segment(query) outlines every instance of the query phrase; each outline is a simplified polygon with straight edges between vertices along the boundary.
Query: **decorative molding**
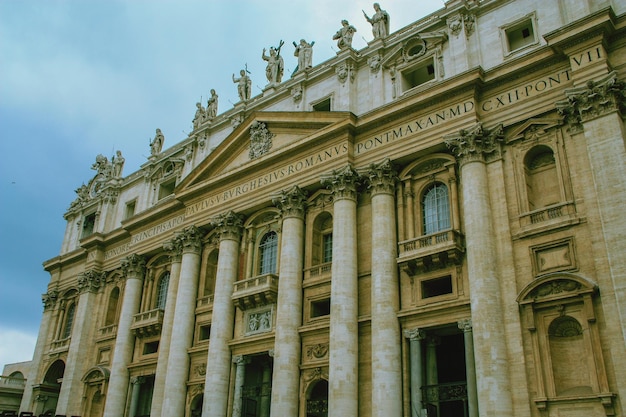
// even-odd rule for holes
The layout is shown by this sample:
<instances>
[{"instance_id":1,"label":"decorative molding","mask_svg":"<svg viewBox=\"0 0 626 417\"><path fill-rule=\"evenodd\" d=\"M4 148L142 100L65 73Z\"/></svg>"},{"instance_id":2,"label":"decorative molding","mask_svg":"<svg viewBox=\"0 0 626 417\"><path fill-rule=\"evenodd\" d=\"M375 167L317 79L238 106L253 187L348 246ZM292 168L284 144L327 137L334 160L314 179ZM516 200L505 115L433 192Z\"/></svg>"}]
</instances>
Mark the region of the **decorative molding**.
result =
<instances>
[{"instance_id":1,"label":"decorative molding","mask_svg":"<svg viewBox=\"0 0 626 417\"><path fill-rule=\"evenodd\" d=\"M232 211L216 216L211 222L218 232L220 240L227 239L239 241L243 231L243 216Z\"/></svg>"},{"instance_id":2,"label":"decorative molding","mask_svg":"<svg viewBox=\"0 0 626 417\"><path fill-rule=\"evenodd\" d=\"M306 354L309 359L322 359L327 356L329 347L328 343L319 343L314 345L308 346L306 350Z\"/></svg>"},{"instance_id":3,"label":"decorative molding","mask_svg":"<svg viewBox=\"0 0 626 417\"><path fill-rule=\"evenodd\" d=\"M376 74L380 71L382 63L382 59L381 55L377 53L377 54L373 55L368 58L368 65L372 74Z\"/></svg>"},{"instance_id":4,"label":"decorative molding","mask_svg":"<svg viewBox=\"0 0 626 417\"><path fill-rule=\"evenodd\" d=\"M332 192L335 200L343 198L356 200L357 196L357 187L360 183L361 180L359 175L355 169L350 164L341 169L333 170L331 174L322 177L321 183Z\"/></svg>"},{"instance_id":5,"label":"decorative molding","mask_svg":"<svg viewBox=\"0 0 626 417\"><path fill-rule=\"evenodd\" d=\"M472 322L471 318L466 318L468 319L463 319L458 321L458 328L464 332L464 333L471 332L472 332Z\"/></svg>"},{"instance_id":6,"label":"decorative molding","mask_svg":"<svg viewBox=\"0 0 626 417\"><path fill-rule=\"evenodd\" d=\"M373 195L376 194L388 194L395 195L395 188L396 184L399 180L396 171L389 158L385 158L382 162L370 164L366 169L362 171L363 176L368 179L368 187Z\"/></svg>"},{"instance_id":7,"label":"decorative molding","mask_svg":"<svg viewBox=\"0 0 626 417\"><path fill-rule=\"evenodd\" d=\"M163 244L163 248L172 263L180 263L182 260L182 254L183 250L182 243L179 239L173 238Z\"/></svg>"},{"instance_id":8,"label":"decorative molding","mask_svg":"<svg viewBox=\"0 0 626 417\"><path fill-rule=\"evenodd\" d=\"M413 329L410 329L404 330L404 336L412 341L420 341L425 339L427 335L426 336L426 332L421 329L417 328Z\"/></svg>"},{"instance_id":9,"label":"decorative molding","mask_svg":"<svg viewBox=\"0 0 626 417\"><path fill-rule=\"evenodd\" d=\"M275 135L268 130L266 124L262 122L254 121L250 128L250 139L249 158L254 159L262 156L268 153L272 146L272 139Z\"/></svg>"},{"instance_id":10,"label":"decorative molding","mask_svg":"<svg viewBox=\"0 0 626 417\"><path fill-rule=\"evenodd\" d=\"M182 253L200 253L202 245L201 240L201 232L195 225L191 225L176 233L174 239L178 241L182 248Z\"/></svg>"},{"instance_id":11,"label":"decorative molding","mask_svg":"<svg viewBox=\"0 0 626 417\"><path fill-rule=\"evenodd\" d=\"M146 262L144 258L136 254L131 254L121 260L121 266L123 275L126 279L131 278L143 279L144 274L146 266Z\"/></svg>"},{"instance_id":12,"label":"decorative molding","mask_svg":"<svg viewBox=\"0 0 626 417\"><path fill-rule=\"evenodd\" d=\"M44 310L50 309L54 307L58 298L58 291L54 290L50 290L46 293L42 294L42 302L44 306Z\"/></svg>"},{"instance_id":13,"label":"decorative molding","mask_svg":"<svg viewBox=\"0 0 626 417\"><path fill-rule=\"evenodd\" d=\"M349 79L351 83L353 82L355 77L354 72L354 65L351 63L343 62L338 64L335 68L335 72L339 81L343 85Z\"/></svg>"},{"instance_id":14,"label":"decorative molding","mask_svg":"<svg viewBox=\"0 0 626 417\"><path fill-rule=\"evenodd\" d=\"M98 272L91 270L83 273L78 276L78 288L80 293L89 292L97 292L103 283L105 283L106 277L104 272Z\"/></svg>"},{"instance_id":15,"label":"decorative molding","mask_svg":"<svg viewBox=\"0 0 626 417\"><path fill-rule=\"evenodd\" d=\"M302 99L303 95L303 85L304 84L300 83L290 88L290 93L292 97L294 102L298 102Z\"/></svg>"}]
</instances>

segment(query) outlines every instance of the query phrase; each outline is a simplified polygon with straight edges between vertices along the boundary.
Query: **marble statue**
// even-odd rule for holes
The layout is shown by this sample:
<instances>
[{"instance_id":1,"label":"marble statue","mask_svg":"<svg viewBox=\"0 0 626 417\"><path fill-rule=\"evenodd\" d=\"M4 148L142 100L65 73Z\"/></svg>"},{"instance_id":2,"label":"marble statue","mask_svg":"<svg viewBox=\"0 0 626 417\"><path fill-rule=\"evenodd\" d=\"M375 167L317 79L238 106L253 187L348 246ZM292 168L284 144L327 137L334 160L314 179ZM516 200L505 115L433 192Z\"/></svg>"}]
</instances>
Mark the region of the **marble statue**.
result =
<instances>
[{"instance_id":1,"label":"marble statue","mask_svg":"<svg viewBox=\"0 0 626 417\"><path fill-rule=\"evenodd\" d=\"M294 54L298 59L298 65L294 73L299 71L303 71L312 67L312 58L313 46L315 42L308 43L305 39L301 39L299 44L296 44L296 42L292 42L295 48Z\"/></svg>"},{"instance_id":2,"label":"marble statue","mask_svg":"<svg viewBox=\"0 0 626 417\"><path fill-rule=\"evenodd\" d=\"M196 109L197 107L193 121L193 126L194 130L198 128L202 123L204 120L205 114L205 110L202 106L200 102L196 102Z\"/></svg>"},{"instance_id":3,"label":"marble statue","mask_svg":"<svg viewBox=\"0 0 626 417\"><path fill-rule=\"evenodd\" d=\"M375 11L374 15L370 18L363 10L363 13L366 19L372 26L372 30L374 39L381 39L386 37L389 33L389 14L385 11L381 9L379 3L374 3L373 7Z\"/></svg>"},{"instance_id":4,"label":"marble statue","mask_svg":"<svg viewBox=\"0 0 626 417\"><path fill-rule=\"evenodd\" d=\"M207 104L206 113L206 117L210 120L216 117L217 113L218 105L218 96L215 90L211 88L211 97L208 99Z\"/></svg>"},{"instance_id":5,"label":"marble statue","mask_svg":"<svg viewBox=\"0 0 626 417\"><path fill-rule=\"evenodd\" d=\"M238 84L237 88L239 97L241 101L245 101L250 99L251 95L251 81L250 77L246 74L246 70L242 69L240 72L240 77L235 79L234 73L232 76L233 82Z\"/></svg>"},{"instance_id":6,"label":"marble statue","mask_svg":"<svg viewBox=\"0 0 626 417\"><path fill-rule=\"evenodd\" d=\"M343 28L339 29L333 37L334 40L337 40L337 45L341 50L353 47L352 46L352 39L354 34L357 30L345 19L341 21L342 27Z\"/></svg>"},{"instance_id":7,"label":"marble statue","mask_svg":"<svg viewBox=\"0 0 626 417\"><path fill-rule=\"evenodd\" d=\"M113 177L116 178L121 178L124 164L125 163L125 159L122 155L122 151L118 150L117 149L116 154L113 158L112 156L113 173Z\"/></svg>"},{"instance_id":8,"label":"marble statue","mask_svg":"<svg viewBox=\"0 0 626 417\"><path fill-rule=\"evenodd\" d=\"M164 136L159 128L158 129L157 127L156 132L154 139L150 144L151 151L151 155L154 156L158 155L161 151L163 146L164 140Z\"/></svg>"},{"instance_id":9,"label":"marble statue","mask_svg":"<svg viewBox=\"0 0 626 417\"><path fill-rule=\"evenodd\" d=\"M277 84L281 82L284 70L284 64L283 59L280 55L280 50L284 42L281 41L278 48L270 47L269 55L270 56L266 55L266 50L264 47L262 54L262 59L267 61L266 72L266 76L268 81L270 85Z\"/></svg>"}]
</instances>

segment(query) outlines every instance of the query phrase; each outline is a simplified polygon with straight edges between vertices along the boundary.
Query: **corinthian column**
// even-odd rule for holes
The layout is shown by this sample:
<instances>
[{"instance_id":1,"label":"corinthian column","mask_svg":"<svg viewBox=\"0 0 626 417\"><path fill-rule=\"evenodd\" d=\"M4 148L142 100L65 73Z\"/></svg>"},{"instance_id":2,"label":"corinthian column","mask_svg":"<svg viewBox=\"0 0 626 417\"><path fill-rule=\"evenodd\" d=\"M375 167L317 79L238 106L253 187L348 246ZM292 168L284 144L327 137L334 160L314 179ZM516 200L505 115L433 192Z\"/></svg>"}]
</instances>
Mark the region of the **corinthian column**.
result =
<instances>
[{"instance_id":1,"label":"corinthian column","mask_svg":"<svg viewBox=\"0 0 626 417\"><path fill-rule=\"evenodd\" d=\"M182 246L182 255L179 280L170 342L169 347L165 384L166 388L163 399L162 416L173 416L184 415L187 388L186 384L188 377L190 359L187 351L192 346L195 318L195 312L200 262L201 240L201 232L194 226L189 226L176 234L174 239Z\"/></svg>"},{"instance_id":2,"label":"corinthian column","mask_svg":"<svg viewBox=\"0 0 626 417\"><path fill-rule=\"evenodd\" d=\"M233 288L237 275L239 245L241 238L243 220L241 216L231 211L215 218L212 223L219 233L219 250L212 317L210 341L208 352L202 416L207 417L223 417L227 415L231 362L231 354L229 343L233 336L234 316L234 305L232 300Z\"/></svg>"},{"instance_id":3,"label":"corinthian column","mask_svg":"<svg viewBox=\"0 0 626 417\"><path fill-rule=\"evenodd\" d=\"M20 412L28 411L32 411L32 403L33 387L38 384L39 369L43 358L54 307L58 297L58 292L55 290L50 290L41 296L44 307L44 311L32 360L27 377L25 387L20 406Z\"/></svg>"},{"instance_id":4,"label":"corinthian column","mask_svg":"<svg viewBox=\"0 0 626 417\"><path fill-rule=\"evenodd\" d=\"M356 187L360 177L350 165L342 169L334 171L329 176L322 178L322 184L333 192L333 234L330 329L329 370L329 417L358 416L358 287L357 254L357 235L356 218L357 196Z\"/></svg>"},{"instance_id":5,"label":"corinthian column","mask_svg":"<svg viewBox=\"0 0 626 417\"><path fill-rule=\"evenodd\" d=\"M480 123L472 128L446 138L446 143L456 154L461 167L462 193L471 306L476 372L479 377L477 381L478 403L481 416L513 417L512 396L507 363L506 338L499 279L497 272L498 262L496 248L497 242L492 222L492 216L486 160L500 155L500 144L502 132L502 125L492 130L485 130Z\"/></svg>"},{"instance_id":6,"label":"corinthian column","mask_svg":"<svg viewBox=\"0 0 626 417\"><path fill-rule=\"evenodd\" d=\"M298 328L301 324L302 306L302 285L305 197L304 193L297 186L286 192L281 193L273 199L274 204L282 211L282 231L275 335L271 411L271 417L294 416L298 415L301 343Z\"/></svg>"},{"instance_id":7,"label":"corinthian column","mask_svg":"<svg viewBox=\"0 0 626 417\"><path fill-rule=\"evenodd\" d=\"M476 370L474 362L474 350L472 332L472 323L471 319L465 319L458 322L458 327L463 331L464 337L465 352L466 372L467 393L468 399L468 417L479 417L478 410L478 406L476 380Z\"/></svg>"},{"instance_id":8,"label":"corinthian column","mask_svg":"<svg viewBox=\"0 0 626 417\"><path fill-rule=\"evenodd\" d=\"M174 324L174 318L176 303L176 298L181 268L182 254L182 243L180 239L175 238L170 241L165 243L163 247L170 257L171 263L170 278L168 286L164 315L158 351L158 356L150 415L153 417L160 417L162 409L163 400L165 393L165 382L169 358L170 346Z\"/></svg>"},{"instance_id":9,"label":"corinthian column","mask_svg":"<svg viewBox=\"0 0 626 417\"><path fill-rule=\"evenodd\" d=\"M86 364L87 353L93 340L92 333L94 327L91 318L95 303L96 294L104 280L104 273L92 271L88 271L78 276L78 286L80 294L76 308L65 371L57 405L57 414L80 414L83 386L81 379L87 369Z\"/></svg>"},{"instance_id":10,"label":"corinthian column","mask_svg":"<svg viewBox=\"0 0 626 417\"><path fill-rule=\"evenodd\" d=\"M138 255L134 254L127 257L121 261L122 271L126 281L118 326L117 335L111 367L111 372L104 413L104 417L119 417L125 415L126 399L129 381L129 373L127 368L132 359L135 338L132 333L131 328L134 315L138 313L141 299L142 283L145 272L145 260Z\"/></svg>"},{"instance_id":11,"label":"corinthian column","mask_svg":"<svg viewBox=\"0 0 626 417\"><path fill-rule=\"evenodd\" d=\"M426 336L425 332L419 329L405 330L405 337L409 338L410 342L410 391L411 401L410 408L412 417L427 417L423 412L422 388L423 384L423 376L424 372L422 366L422 351L421 344Z\"/></svg>"},{"instance_id":12,"label":"corinthian column","mask_svg":"<svg viewBox=\"0 0 626 417\"><path fill-rule=\"evenodd\" d=\"M395 185L398 179L389 160L387 159L378 164L372 164L365 173L369 181L372 209L371 290L371 336L372 358L372 417L400 417L402 413L402 392L401 343L400 329L397 314L399 308L397 266L397 250L395 200Z\"/></svg>"}]
</instances>

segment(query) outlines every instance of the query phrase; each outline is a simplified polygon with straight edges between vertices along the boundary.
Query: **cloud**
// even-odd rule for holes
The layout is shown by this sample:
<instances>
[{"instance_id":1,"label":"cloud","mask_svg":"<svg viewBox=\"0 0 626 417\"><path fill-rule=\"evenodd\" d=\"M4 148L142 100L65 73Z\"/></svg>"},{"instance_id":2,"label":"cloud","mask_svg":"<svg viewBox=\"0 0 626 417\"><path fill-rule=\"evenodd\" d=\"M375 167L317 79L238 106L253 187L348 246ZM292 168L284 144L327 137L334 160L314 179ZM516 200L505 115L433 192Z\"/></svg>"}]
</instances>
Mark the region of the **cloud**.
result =
<instances>
[{"instance_id":1,"label":"cloud","mask_svg":"<svg viewBox=\"0 0 626 417\"><path fill-rule=\"evenodd\" d=\"M30 333L15 329L0 326L0 369L3 369L6 364L28 361L32 360L36 342L37 340L37 336Z\"/></svg>"}]
</instances>

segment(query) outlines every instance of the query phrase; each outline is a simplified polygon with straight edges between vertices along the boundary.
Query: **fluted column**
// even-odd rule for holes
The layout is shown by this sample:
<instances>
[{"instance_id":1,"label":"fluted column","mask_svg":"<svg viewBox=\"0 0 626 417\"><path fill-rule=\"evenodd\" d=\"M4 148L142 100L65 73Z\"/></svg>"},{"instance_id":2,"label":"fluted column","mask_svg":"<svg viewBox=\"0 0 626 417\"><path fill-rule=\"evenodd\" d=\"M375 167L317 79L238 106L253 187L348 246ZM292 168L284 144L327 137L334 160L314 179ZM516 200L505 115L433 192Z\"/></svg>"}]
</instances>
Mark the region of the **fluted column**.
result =
<instances>
[{"instance_id":1,"label":"fluted column","mask_svg":"<svg viewBox=\"0 0 626 417\"><path fill-rule=\"evenodd\" d=\"M275 332L273 379L271 397L271 417L277 417L297 415L299 403L299 392L301 344L298 329L301 324L302 306L303 253L304 229L305 195L298 187L294 187L290 190L281 193L273 199L275 205L281 209L282 217L282 232Z\"/></svg>"},{"instance_id":2,"label":"fluted column","mask_svg":"<svg viewBox=\"0 0 626 417\"><path fill-rule=\"evenodd\" d=\"M461 166L462 190L462 200L464 219L472 318L474 332L476 373L480 376L477 381L478 401L481 416L513 417L512 396L507 361L506 338L498 272L498 263L496 247L497 242L493 227L487 167L487 160L499 157L502 137L502 125L490 130L483 129L480 123L472 128L446 138L446 144L454 150Z\"/></svg>"},{"instance_id":3,"label":"fluted column","mask_svg":"<svg viewBox=\"0 0 626 417\"><path fill-rule=\"evenodd\" d=\"M402 413L402 390L401 341L400 327L397 316L399 305L399 292L397 270L397 249L395 199L395 186L398 179L390 161L386 159L378 164L373 164L364 172L369 181L369 188L371 192L372 216L371 283L371 332L372 364L372 417L400 417Z\"/></svg>"},{"instance_id":4,"label":"fluted column","mask_svg":"<svg viewBox=\"0 0 626 417\"><path fill-rule=\"evenodd\" d=\"M174 239L182 246L182 256L173 322L174 323L169 346L167 368L165 380L165 388L161 416L173 416L184 415L190 359L187 351L192 345L195 320L195 312L200 265L201 239L201 232L194 226L189 226L176 234Z\"/></svg>"},{"instance_id":5,"label":"fluted column","mask_svg":"<svg viewBox=\"0 0 626 417\"><path fill-rule=\"evenodd\" d=\"M208 352L202 417L223 417L227 415L231 362L231 353L229 343L233 336L234 316L234 305L232 300L233 288L237 276L239 248L241 237L243 220L241 216L231 211L215 218L212 223L219 233L219 250L212 317L210 342Z\"/></svg>"},{"instance_id":6,"label":"fluted column","mask_svg":"<svg viewBox=\"0 0 626 417\"><path fill-rule=\"evenodd\" d=\"M56 410L58 414L80 414L83 388L82 378L87 369L87 355L93 339L92 335L93 331L92 312L95 306L96 294L104 281L104 272L87 271L78 277L79 298L76 307L66 365Z\"/></svg>"},{"instance_id":7,"label":"fluted column","mask_svg":"<svg viewBox=\"0 0 626 417\"><path fill-rule=\"evenodd\" d=\"M232 417L241 417L242 413L242 399L243 387L245 380L245 369L246 365L250 362L250 359L242 355L232 357L232 361L236 366L235 372L234 393L233 398Z\"/></svg>"},{"instance_id":8,"label":"fluted column","mask_svg":"<svg viewBox=\"0 0 626 417\"><path fill-rule=\"evenodd\" d=\"M29 370L26 381L24 392L22 397L19 412L34 411L32 405L33 387L39 383L39 371L43 357L52 318L53 312L59 293L55 290L50 290L41 296L44 307L44 311L32 360Z\"/></svg>"},{"instance_id":9,"label":"fluted column","mask_svg":"<svg viewBox=\"0 0 626 417\"><path fill-rule=\"evenodd\" d=\"M404 334L409 340L410 348L410 389L411 403L410 407L411 411L411 417L428 417L422 412L423 408L422 389L423 384L422 353L421 341L425 339L426 336L423 330L417 329L405 330Z\"/></svg>"},{"instance_id":10,"label":"fluted column","mask_svg":"<svg viewBox=\"0 0 626 417\"><path fill-rule=\"evenodd\" d=\"M144 383L144 377L136 377L131 380L132 389L131 387L131 399L130 404L129 417L135 417L137 413L137 409L139 402L139 397L141 385Z\"/></svg>"},{"instance_id":11,"label":"fluted column","mask_svg":"<svg viewBox=\"0 0 626 417\"><path fill-rule=\"evenodd\" d=\"M476 380L476 370L474 362L474 349L472 331L472 323L471 319L466 319L458 321L458 327L463 331L464 337L465 352L466 372L467 393L468 399L468 417L478 417L478 402Z\"/></svg>"},{"instance_id":12,"label":"fluted column","mask_svg":"<svg viewBox=\"0 0 626 417\"><path fill-rule=\"evenodd\" d=\"M145 272L145 260L138 255L134 254L124 258L121 262L122 271L126 281L117 332L117 336L114 351L104 413L104 417L119 417L125 415L126 402L129 380L128 366L131 361L135 338L131 331L131 327L134 315L138 313L141 299L142 283Z\"/></svg>"},{"instance_id":13,"label":"fluted column","mask_svg":"<svg viewBox=\"0 0 626 417\"><path fill-rule=\"evenodd\" d=\"M322 178L322 184L331 190L333 195L333 234L330 329L329 370L329 417L358 416L358 282L357 259L357 229L356 224L357 192L356 188L360 177L350 165L342 169L334 171L329 176Z\"/></svg>"},{"instance_id":14,"label":"fluted column","mask_svg":"<svg viewBox=\"0 0 626 417\"><path fill-rule=\"evenodd\" d=\"M163 400L165 393L165 385L166 375L169 359L170 346L174 325L174 319L176 304L176 298L181 269L182 255L182 242L175 238L164 244L164 249L169 255L171 262L170 278L168 288L160 341L159 343L158 356L151 408L151 417L160 417L162 409Z\"/></svg>"}]
</instances>

